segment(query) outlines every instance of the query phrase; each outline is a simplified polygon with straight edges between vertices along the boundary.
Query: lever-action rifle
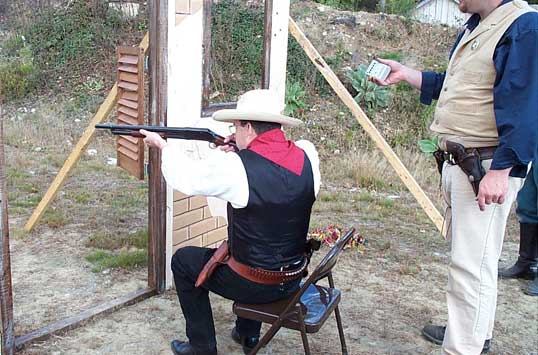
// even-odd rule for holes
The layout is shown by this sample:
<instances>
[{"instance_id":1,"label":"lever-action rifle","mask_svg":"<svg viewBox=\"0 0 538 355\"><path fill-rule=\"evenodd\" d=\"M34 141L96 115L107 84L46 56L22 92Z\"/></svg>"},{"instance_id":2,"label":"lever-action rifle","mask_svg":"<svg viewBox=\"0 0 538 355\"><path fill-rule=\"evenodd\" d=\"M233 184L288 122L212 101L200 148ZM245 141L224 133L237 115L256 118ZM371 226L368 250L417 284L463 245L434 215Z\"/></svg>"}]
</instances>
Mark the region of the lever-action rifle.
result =
<instances>
[{"instance_id":1,"label":"lever-action rifle","mask_svg":"<svg viewBox=\"0 0 538 355\"><path fill-rule=\"evenodd\" d=\"M96 124L94 128L103 129L109 129L113 135L124 135L139 138L144 138L145 136L140 133L139 130L143 129L147 131L154 132L160 135L163 139L170 138L174 139L197 140L210 142L216 146L229 145L235 147L235 142L224 142L225 138L206 128L174 127L153 126L139 125L127 125L105 124Z\"/></svg>"}]
</instances>

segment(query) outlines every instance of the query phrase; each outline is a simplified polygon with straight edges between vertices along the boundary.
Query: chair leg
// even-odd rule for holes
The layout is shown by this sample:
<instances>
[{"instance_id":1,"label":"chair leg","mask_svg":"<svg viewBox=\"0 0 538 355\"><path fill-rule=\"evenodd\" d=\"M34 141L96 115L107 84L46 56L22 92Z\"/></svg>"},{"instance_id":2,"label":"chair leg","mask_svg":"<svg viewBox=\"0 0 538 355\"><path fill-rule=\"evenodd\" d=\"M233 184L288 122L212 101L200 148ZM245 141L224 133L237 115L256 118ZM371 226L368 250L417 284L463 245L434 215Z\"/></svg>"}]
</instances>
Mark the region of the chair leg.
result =
<instances>
[{"instance_id":1,"label":"chair leg","mask_svg":"<svg viewBox=\"0 0 538 355\"><path fill-rule=\"evenodd\" d=\"M254 355L264 346L269 343L269 341L273 338L280 328L283 321L284 320L279 318L276 322L272 324L270 328L263 336L258 343L251 351L248 355Z\"/></svg>"},{"instance_id":2,"label":"chair leg","mask_svg":"<svg viewBox=\"0 0 538 355\"><path fill-rule=\"evenodd\" d=\"M343 355L347 355L348 353L346 344L345 339L345 337L342 324L339 309L337 305L335 308L335 314L339 335L341 344L342 352Z\"/></svg>"},{"instance_id":3,"label":"chair leg","mask_svg":"<svg viewBox=\"0 0 538 355\"><path fill-rule=\"evenodd\" d=\"M299 321L300 329L305 355L311 355L310 350L304 320L304 316L300 305L298 308Z\"/></svg>"}]
</instances>

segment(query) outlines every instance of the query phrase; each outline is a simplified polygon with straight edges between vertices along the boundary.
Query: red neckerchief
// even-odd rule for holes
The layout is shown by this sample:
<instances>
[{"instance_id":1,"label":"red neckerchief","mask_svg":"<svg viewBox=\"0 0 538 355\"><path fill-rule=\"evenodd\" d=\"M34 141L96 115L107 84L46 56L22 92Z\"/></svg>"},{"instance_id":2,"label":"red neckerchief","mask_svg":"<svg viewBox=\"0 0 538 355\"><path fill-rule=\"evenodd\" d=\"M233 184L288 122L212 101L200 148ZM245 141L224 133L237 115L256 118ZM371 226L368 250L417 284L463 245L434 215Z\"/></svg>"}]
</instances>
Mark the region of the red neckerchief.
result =
<instances>
[{"instance_id":1,"label":"red neckerchief","mask_svg":"<svg viewBox=\"0 0 538 355\"><path fill-rule=\"evenodd\" d=\"M304 163L304 151L299 148L291 141L286 139L283 131L277 128L263 133L259 135L249 144L247 148L278 165L292 172L297 175L301 175Z\"/></svg>"}]
</instances>

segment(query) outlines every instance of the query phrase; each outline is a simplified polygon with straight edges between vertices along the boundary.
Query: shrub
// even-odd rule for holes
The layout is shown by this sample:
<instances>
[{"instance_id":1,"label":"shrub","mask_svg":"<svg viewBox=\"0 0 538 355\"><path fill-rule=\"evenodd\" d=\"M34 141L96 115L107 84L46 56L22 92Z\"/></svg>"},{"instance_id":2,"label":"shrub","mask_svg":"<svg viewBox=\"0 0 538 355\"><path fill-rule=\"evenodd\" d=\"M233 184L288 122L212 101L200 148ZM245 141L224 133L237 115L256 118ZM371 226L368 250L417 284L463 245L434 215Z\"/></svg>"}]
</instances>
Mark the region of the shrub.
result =
<instances>
[{"instance_id":1,"label":"shrub","mask_svg":"<svg viewBox=\"0 0 538 355\"><path fill-rule=\"evenodd\" d=\"M18 51L17 56L9 57L4 59L0 58L3 63L0 66L0 94L7 100L19 99L35 88L38 75L38 71L35 65L30 51L28 47L24 47Z\"/></svg>"},{"instance_id":2,"label":"shrub","mask_svg":"<svg viewBox=\"0 0 538 355\"><path fill-rule=\"evenodd\" d=\"M283 114L295 117L301 116L306 106L305 102L303 100L306 94L300 83L296 82L286 85L286 95L285 100L286 106Z\"/></svg>"},{"instance_id":3,"label":"shrub","mask_svg":"<svg viewBox=\"0 0 538 355\"><path fill-rule=\"evenodd\" d=\"M316 0L316 2L322 4L336 8L342 10L346 10L355 11L359 10L372 11L376 11L377 0Z\"/></svg>"},{"instance_id":4,"label":"shrub","mask_svg":"<svg viewBox=\"0 0 538 355\"><path fill-rule=\"evenodd\" d=\"M351 81L352 86L357 92L355 99L356 102L365 106L367 110L375 112L381 108L387 107L390 99L390 91L388 87L379 86L374 83L369 81L366 72L367 67L364 65L360 65L355 71L349 70L346 75Z\"/></svg>"},{"instance_id":5,"label":"shrub","mask_svg":"<svg viewBox=\"0 0 538 355\"><path fill-rule=\"evenodd\" d=\"M263 37L263 12L240 4L236 1L230 0L224 0L213 6L212 39L212 57L211 82L214 90L223 92L225 101L245 91L259 86L261 82Z\"/></svg>"},{"instance_id":6,"label":"shrub","mask_svg":"<svg viewBox=\"0 0 538 355\"><path fill-rule=\"evenodd\" d=\"M406 17L410 15L416 5L416 0L386 0L385 11L386 13L393 14L401 15Z\"/></svg>"}]
</instances>

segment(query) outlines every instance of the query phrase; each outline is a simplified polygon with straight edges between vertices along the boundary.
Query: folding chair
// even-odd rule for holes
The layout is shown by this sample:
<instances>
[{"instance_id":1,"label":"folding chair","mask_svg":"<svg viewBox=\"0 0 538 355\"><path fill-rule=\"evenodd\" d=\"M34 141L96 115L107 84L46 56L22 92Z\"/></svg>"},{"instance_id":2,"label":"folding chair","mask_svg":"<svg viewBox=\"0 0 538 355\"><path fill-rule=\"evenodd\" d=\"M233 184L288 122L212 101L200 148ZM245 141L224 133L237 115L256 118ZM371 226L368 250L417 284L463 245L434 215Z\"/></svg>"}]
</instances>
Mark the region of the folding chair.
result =
<instances>
[{"instance_id":1,"label":"folding chair","mask_svg":"<svg viewBox=\"0 0 538 355\"><path fill-rule=\"evenodd\" d=\"M269 304L250 304L234 303L233 312L240 317L271 324L270 328L249 355L254 355L271 340L281 327L300 331L305 354L310 355L310 350L306 333L316 333L323 325L331 313L334 311L343 355L348 355L338 304L342 294L334 286L332 270L338 259L340 253L354 234L355 229L351 228L332 248L316 268L304 282L296 293L288 298ZM316 284L320 279L328 278L329 287L320 286Z\"/></svg>"}]
</instances>

